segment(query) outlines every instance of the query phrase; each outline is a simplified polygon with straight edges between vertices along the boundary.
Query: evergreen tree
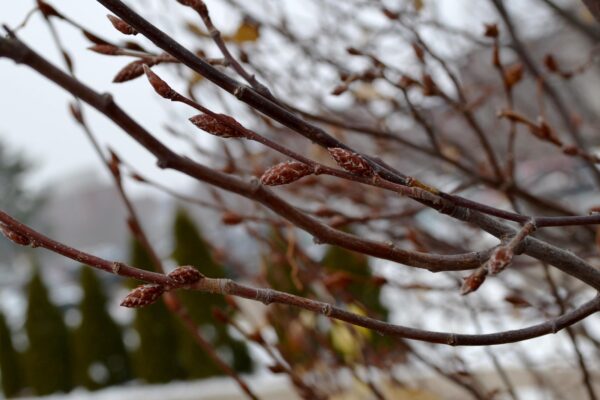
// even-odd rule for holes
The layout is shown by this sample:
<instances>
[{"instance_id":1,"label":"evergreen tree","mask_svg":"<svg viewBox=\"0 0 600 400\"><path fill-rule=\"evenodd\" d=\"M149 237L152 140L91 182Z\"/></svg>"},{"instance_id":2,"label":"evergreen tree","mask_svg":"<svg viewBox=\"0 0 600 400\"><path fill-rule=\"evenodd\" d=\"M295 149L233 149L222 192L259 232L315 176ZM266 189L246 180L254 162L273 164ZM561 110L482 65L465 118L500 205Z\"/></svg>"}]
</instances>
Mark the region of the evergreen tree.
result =
<instances>
[{"instance_id":1,"label":"evergreen tree","mask_svg":"<svg viewBox=\"0 0 600 400\"><path fill-rule=\"evenodd\" d=\"M131 379L131 373L128 356L124 346L121 329L111 317L106 308L106 297L99 280L94 270L84 266L81 270L81 286L84 292L84 296L79 307L81 314L81 324L74 333L75 363L75 379L76 383L92 390L121 383ZM102 366L106 372L106 377L96 378L90 375L91 367Z\"/></svg>"},{"instance_id":2,"label":"evergreen tree","mask_svg":"<svg viewBox=\"0 0 600 400\"><path fill-rule=\"evenodd\" d=\"M27 380L34 392L38 395L44 395L56 392L67 392L72 388L69 343L69 332L64 322L61 312L49 299L47 290L38 272L33 275L28 287L28 306L25 327L29 342L29 347L25 356Z\"/></svg>"},{"instance_id":3,"label":"evergreen tree","mask_svg":"<svg viewBox=\"0 0 600 400\"><path fill-rule=\"evenodd\" d=\"M152 305L135 310L134 327L139 335L140 343L135 353L134 358L135 373L137 377L149 383L163 383L184 378L183 370L179 361L177 341L179 332L177 322L162 301L160 301ZM138 241L132 240L131 265L147 269L152 265L149 257ZM137 286L139 282L130 281L130 287Z\"/></svg>"},{"instance_id":4,"label":"evergreen tree","mask_svg":"<svg viewBox=\"0 0 600 400\"><path fill-rule=\"evenodd\" d=\"M319 362L319 358L313 355L323 350L316 336L322 333L322 328L317 325L309 326L308 320L301 317L307 315L306 311L293 307L268 307L267 312L267 317L278 338L277 347L280 353L289 364L304 370L312 370L315 366L314 362ZM319 275L301 260L295 260L297 264L293 267L285 255L289 253L289 244L280 231L274 229L271 233L269 238L272 248L270 252L263 260L264 275L271 288L300 296L311 298L319 297L311 289L311 280Z\"/></svg>"},{"instance_id":5,"label":"evergreen tree","mask_svg":"<svg viewBox=\"0 0 600 400\"><path fill-rule=\"evenodd\" d=\"M346 274L350 278L348 282L338 287L331 287L332 294L349 309L354 312L368 315L384 321L388 319L389 311L381 302L381 290L373 281L368 257L363 254L353 252L337 246L330 246L320 263L330 275L338 272ZM390 358L391 352L398 353L399 358L404 357L404 349L394 345L394 341L389 337L374 334L366 329L350 328L342 324L335 323L330 336L334 346L340 353L339 355L347 360L354 357L361 350L357 346L357 339L366 342L363 355L368 357L366 362L373 365L377 365L379 359Z\"/></svg>"},{"instance_id":6,"label":"evergreen tree","mask_svg":"<svg viewBox=\"0 0 600 400\"><path fill-rule=\"evenodd\" d=\"M0 369L3 393L7 397L15 397L24 387L24 380L21 374L21 368L19 355L14 348L12 343L10 331L6 323L4 316L0 312Z\"/></svg>"},{"instance_id":7,"label":"evergreen tree","mask_svg":"<svg viewBox=\"0 0 600 400\"><path fill-rule=\"evenodd\" d=\"M245 343L236 340L230 336L226 325L214 320L212 313L213 308L218 308L224 310L227 306L223 296L189 291L180 291L182 301L196 324L219 353L231 355L232 367L239 372L248 372L252 370L252 362ZM190 265L195 267L202 273L212 278L225 278L226 274L223 267L214 261L210 253L209 247L202 237L200 231L185 211L181 209L176 212L174 226L175 246L173 257L179 266ZM198 379L222 374L222 372L193 341L193 339L189 333L182 330L180 352L181 358L189 378Z\"/></svg>"}]
</instances>

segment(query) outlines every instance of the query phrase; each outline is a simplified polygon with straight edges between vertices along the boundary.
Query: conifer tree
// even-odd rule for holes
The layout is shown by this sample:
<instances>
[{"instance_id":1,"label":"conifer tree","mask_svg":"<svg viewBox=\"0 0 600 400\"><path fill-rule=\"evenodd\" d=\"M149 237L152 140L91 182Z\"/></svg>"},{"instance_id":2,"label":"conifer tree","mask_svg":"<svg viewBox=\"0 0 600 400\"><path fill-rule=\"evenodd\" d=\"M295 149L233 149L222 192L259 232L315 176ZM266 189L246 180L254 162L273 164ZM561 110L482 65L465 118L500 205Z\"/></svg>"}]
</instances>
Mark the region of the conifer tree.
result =
<instances>
[{"instance_id":1,"label":"conifer tree","mask_svg":"<svg viewBox=\"0 0 600 400\"><path fill-rule=\"evenodd\" d=\"M312 369L319 359L313 355L322 350L321 345L316 338L315 334L322 333L317 326L307 326L306 321L302 322L302 315L308 315L304 311L291 307L269 307L267 311L267 317L278 338L277 347L280 353L289 364L308 370ZM294 268L284 254L288 254L289 244L284 238L283 233L275 229L271 233L269 238L272 248L268 255L263 258L263 265L264 275L271 288L300 296L314 298L318 296L311 290L311 285L307 284L312 279L308 276L313 274L309 266L296 259L297 264ZM301 285L297 284L299 280L305 283Z\"/></svg>"},{"instance_id":2,"label":"conifer tree","mask_svg":"<svg viewBox=\"0 0 600 400\"><path fill-rule=\"evenodd\" d=\"M140 341L139 346L134 355L135 376L149 383L163 383L185 378L178 356L178 339L179 333L177 322L162 301L149 306L135 310L134 326L139 336ZM147 269L151 266L151 261L143 248L136 240L132 240L131 253L131 265ZM129 286L136 286L137 282L131 281Z\"/></svg>"},{"instance_id":3,"label":"conifer tree","mask_svg":"<svg viewBox=\"0 0 600 400\"><path fill-rule=\"evenodd\" d=\"M219 353L230 353L232 360L232 367L239 372L248 372L252 370L252 362L245 343L236 340L229 335L226 325L214 320L212 313L213 308L225 309L228 305L222 296L188 291L181 291L181 298L194 321L205 334ZM173 257L178 265L190 265L196 267L202 273L213 278L226 278L226 273L222 265L215 262L210 253L209 247L202 237L201 232L184 210L180 209L176 213L174 225L175 246ZM181 339L181 357L190 378L198 379L222 374L221 370L201 351L187 332L183 332Z\"/></svg>"},{"instance_id":4,"label":"conifer tree","mask_svg":"<svg viewBox=\"0 0 600 400\"><path fill-rule=\"evenodd\" d=\"M363 254L352 252L337 246L330 246L321 261L322 266L329 274L342 273L349 278L343 285L330 287L332 294L350 310L356 313L368 315L384 321L388 319L389 311L381 302L381 290L374 280L368 257ZM387 337L374 334L368 330L351 328L339 323L334 323L331 334L332 347L339 351L339 355L349 361L354 361L360 351L360 341L364 342L362 357L367 356L370 364L375 365L384 355L388 358L392 358L391 352L397 353L399 358L403 358L405 354L404 349L398 346L394 346L394 341Z\"/></svg>"},{"instance_id":5,"label":"conifer tree","mask_svg":"<svg viewBox=\"0 0 600 400\"><path fill-rule=\"evenodd\" d=\"M106 297L95 271L84 266L81 270L81 286L84 292L84 296L79 307L81 314L81 323L74 333L75 365L75 380L77 384L92 390L125 382L132 377L127 353L123 341L121 329L111 317L106 308ZM106 372L106 376L98 378L91 375L91 367L102 366Z\"/></svg>"},{"instance_id":6,"label":"conifer tree","mask_svg":"<svg viewBox=\"0 0 600 400\"><path fill-rule=\"evenodd\" d=\"M22 374L20 359L19 355L14 348L11 338L11 333L6 323L4 316L0 312L0 372L3 392L6 398L15 397L24 387L24 380Z\"/></svg>"},{"instance_id":7,"label":"conifer tree","mask_svg":"<svg viewBox=\"0 0 600 400\"><path fill-rule=\"evenodd\" d=\"M44 395L59 392L67 392L72 388L71 369L71 360L69 348L69 333L60 311L49 299L47 290L38 272L35 272L29 284L28 291L28 304L25 328L29 342L29 346L25 356L27 380L34 393L38 395Z\"/></svg>"}]
</instances>

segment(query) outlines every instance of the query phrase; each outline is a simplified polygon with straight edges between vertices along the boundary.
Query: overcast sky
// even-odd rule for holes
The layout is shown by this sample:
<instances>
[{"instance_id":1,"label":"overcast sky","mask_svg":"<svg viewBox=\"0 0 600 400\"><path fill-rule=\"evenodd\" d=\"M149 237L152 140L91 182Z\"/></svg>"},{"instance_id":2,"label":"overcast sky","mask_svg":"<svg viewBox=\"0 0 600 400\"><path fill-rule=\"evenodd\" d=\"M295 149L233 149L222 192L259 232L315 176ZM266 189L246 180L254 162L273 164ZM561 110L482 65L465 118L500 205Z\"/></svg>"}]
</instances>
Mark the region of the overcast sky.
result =
<instances>
[{"instance_id":1,"label":"overcast sky","mask_svg":"<svg viewBox=\"0 0 600 400\"><path fill-rule=\"evenodd\" d=\"M22 151L38 165L30 184L37 188L57 181L63 184L65 179L79 172L94 171L106 179L107 175L99 166L99 162L88 141L67 113L67 106L70 98L67 93L26 67L16 66L10 61L0 58L0 137L14 149ZM158 98L143 78L124 84L112 84L114 74L131 59L120 57L107 57L85 50L91 44L79 32L55 20L67 48L74 57L77 76L89 85L100 91L109 91L124 108L155 135L162 139L169 139L160 125L168 119L165 109L186 112ZM87 114L90 124L100 141L118 150L119 154L145 171L155 170L154 160L147 152L129 138L116 126L93 110L88 108ZM105 16L108 11L95 1L57 0L53 2L61 12L73 17L94 32L116 41L123 37L112 28ZM24 30L19 31L20 38L36 50L62 67L62 60L45 24L37 13ZM4 1L0 8L0 23L5 23L12 27L16 26L33 6L34 0ZM145 0L143 11L139 6L142 2L131 3L143 14L164 28L175 12L181 12L181 7L171 7L165 13L164 2ZM449 19L463 19L474 7L464 7L473 0L438 0L437 4L441 5L440 14ZM230 14L224 15L224 8L219 6L218 1L208 1L213 19L223 31L234 22ZM174 184L190 181L172 172L160 171L161 180ZM292 5L301 4L298 0L289 0ZM167 75L166 71L159 66L157 70Z\"/></svg>"},{"instance_id":2,"label":"overcast sky","mask_svg":"<svg viewBox=\"0 0 600 400\"><path fill-rule=\"evenodd\" d=\"M34 188L54 182L65 184L64 179L84 171L94 170L106 179L106 174L99 166L99 162L88 141L70 117L67 108L70 98L67 93L27 67L19 66L6 59L0 59L0 137L13 149L21 151L38 165L30 183ZM74 57L77 76L97 91L110 91L119 103L148 129L161 138L167 138L160 123L166 121L165 104L152 91L145 79L139 79L126 84L112 84L112 79L118 69L131 59L116 57L106 57L84 49L91 44L81 34L60 22L56 21L67 47ZM147 170L155 168L153 158L113 124L94 110L88 108L87 116L94 131L102 143L108 143L126 158ZM111 26L105 16L108 12L95 1L56 1L56 7L67 15L73 16L92 31L108 38L119 39L119 35ZM38 13L31 20L27 27L19 32L19 37L44 56L63 67L58 51L41 17ZM13 27L19 24L35 2L21 0L8 2L0 7L0 22ZM145 16L154 17L160 10L150 7L144 9ZM174 173L162 172L169 181L176 179Z\"/></svg>"}]
</instances>

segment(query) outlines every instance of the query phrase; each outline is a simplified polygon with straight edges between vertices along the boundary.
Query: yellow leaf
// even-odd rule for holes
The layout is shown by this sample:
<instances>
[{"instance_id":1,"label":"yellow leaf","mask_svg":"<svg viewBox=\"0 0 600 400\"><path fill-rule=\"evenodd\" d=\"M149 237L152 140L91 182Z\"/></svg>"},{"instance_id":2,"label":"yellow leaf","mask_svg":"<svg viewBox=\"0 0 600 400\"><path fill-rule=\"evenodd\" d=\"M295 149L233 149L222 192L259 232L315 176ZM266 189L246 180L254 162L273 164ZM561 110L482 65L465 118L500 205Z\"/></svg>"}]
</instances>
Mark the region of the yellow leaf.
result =
<instances>
[{"instance_id":1,"label":"yellow leaf","mask_svg":"<svg viewBox=\"0 0 600 400\"><path fill-rule=\"evenodd\" d=\"M197 36L202 37L209 37L209 34L202 28L200 26L188 21L185 25L187 30L191 33Z\"/></svg>"},{"instance_id":2,"label":"yellow leaf","mask_svg":"<svg viewBox=\"0 0 600 400\"><path fill-rule=\"evenodd\" d=\"M360 345L348 327L338 321L334 321L331 331L331 338L333 347L338 351L343 354L348 361L353 360L358 356L360 349Z\"/></svg>"},{"instance_id":3,"label":"yellow leaf","mask_svg":"<svg viewBox=\"0 0 600 400\"><path fill-rule=\"evenodd\" d=\"M192 88L201 83L204 79L204 77L203 76L199 74L194 72L190 78L188 80L188 85L191 89Z\"/></svg>"},{"instance_id":4,"label":"yellow leaf","mask_svg":"<svg viewBox=\"0 0 600 400\"><path fill-rule=\"evenodd\" d=\"M237 43L248 42L253 42L257 41L260 35L259 26L256 22L248 20L244 20L238 28L235 34L231 38L231 40Z\"/></svg>"},{"instance_id":5,"label":"yellow leaf","mask_svg":"<svg viewBox=\"0 0 600 400\"><path fill-rule=\"evenodd\" d=\"M366 328L358 326L353 326L354 329L362 336L368 339L372 337L372 331ZM365 312L362 308L355 304L350 304L348 307L348 311L363 316L367 316Z\"/></svg>"},{"instance_id":6,"label":"yellow leaf","mask_svg":"<svg viewBox=\"0 0 600 400\"><path fill-rule=\"evenodd\" d=\"M413 5L414 9L418 12L422 10L424 6L424 0L413 0Z\"/></svg>"}]
</instances>

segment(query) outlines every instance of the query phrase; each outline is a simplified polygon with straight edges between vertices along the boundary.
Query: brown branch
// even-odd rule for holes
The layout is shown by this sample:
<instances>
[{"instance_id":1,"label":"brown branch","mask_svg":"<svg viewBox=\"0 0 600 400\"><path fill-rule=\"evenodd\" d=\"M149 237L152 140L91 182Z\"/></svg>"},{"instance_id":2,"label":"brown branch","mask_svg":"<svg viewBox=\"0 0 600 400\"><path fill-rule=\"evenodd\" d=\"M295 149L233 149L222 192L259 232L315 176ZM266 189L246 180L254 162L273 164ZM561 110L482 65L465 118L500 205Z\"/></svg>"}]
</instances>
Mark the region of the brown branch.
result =
<instances>
[{"instance_id":1,"label":"brown branch","mask_svg":"<svg viewBox=\"0 0 600 400\"><path fill-rule=\"evenodd\" d=\"M487 253L472 253L443 256L402 250L386 244L364 239L333 229L300 211L261 186L258 182L247 183L237 178L211 169L176 154L160 142L129 116L117 105L109 94L101 95L57 68L14 37L0 39L0 57L6 57L27 65L103 113L155 156L159 167L175 169L197 179L253 200L257 201L301 228L312 234L322 243L329 243L372 256L434 271L475 269L487 259ZM523 244L523 251L532 256L546 262L579 279L595 288L600 290L600 275L597 270L573 254L533 238L527 238ZM513 229L488 216L440 202L429 205L462 221L475 223L482 229L495 236L515 235ZM597 215L588 217L555 217L537 218L538 226L543 226L545 220L549 227L554 221L568 225L571 220L589 221L600 217Z\"/></svg>"},{"instance_id":2,"label":"brown branch","mask_svg":"<svg viewBox=\"0 0 600 400\"><path fill-rule=\"evenodd\" d=\"M235 296L261 302L266 305L277 303L300 308L351 324L373 330L379 333L395 337L453 346L476 346L506 344L534 338L557 332L578 322L600 310L600 295L561 316L526 328L487 334L461 334L423 330L393 324L350 312L325 302L318 301L271 289L255 288L237 283L229 279L219 279L202 277L196 283L183 285L169 276L133 267L121 262L109 261L71 247L51 239L16 220L4 212L0 210L0 225L5 236L16 244L34 247L41 247L89 266L111 273L159 285L167 291L182 288L216 294Z\"/></svg>"}]
</instances>

